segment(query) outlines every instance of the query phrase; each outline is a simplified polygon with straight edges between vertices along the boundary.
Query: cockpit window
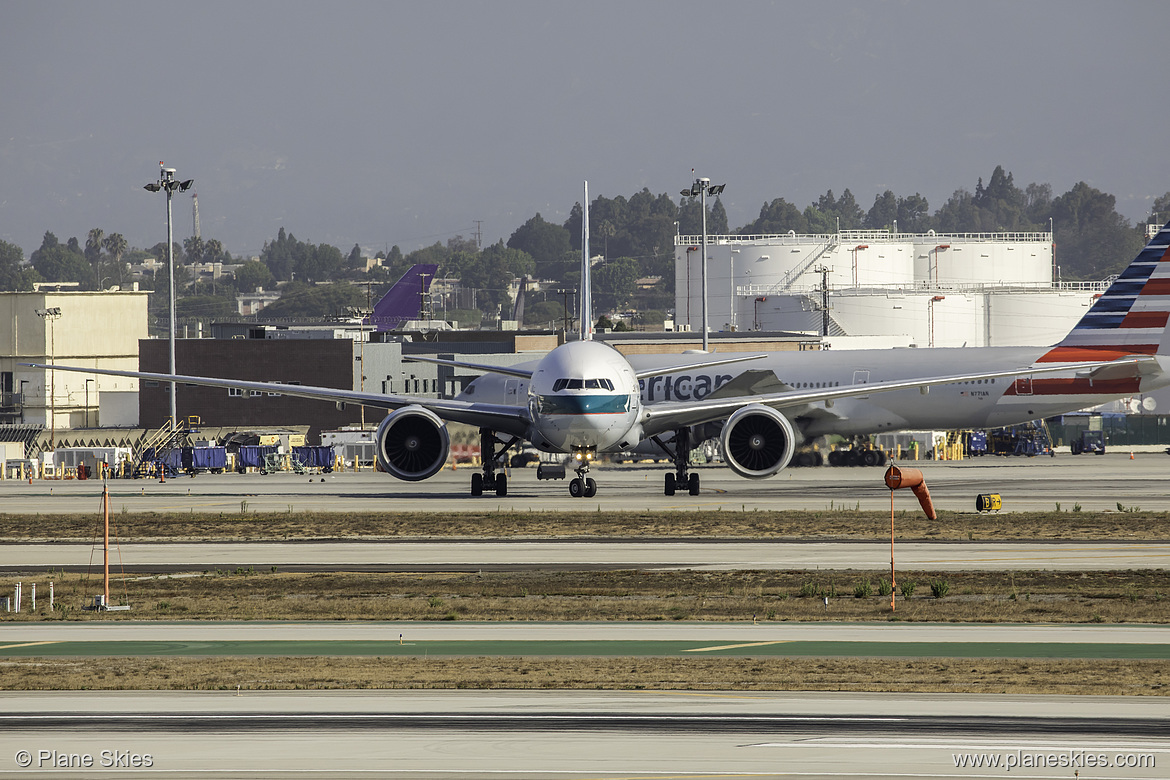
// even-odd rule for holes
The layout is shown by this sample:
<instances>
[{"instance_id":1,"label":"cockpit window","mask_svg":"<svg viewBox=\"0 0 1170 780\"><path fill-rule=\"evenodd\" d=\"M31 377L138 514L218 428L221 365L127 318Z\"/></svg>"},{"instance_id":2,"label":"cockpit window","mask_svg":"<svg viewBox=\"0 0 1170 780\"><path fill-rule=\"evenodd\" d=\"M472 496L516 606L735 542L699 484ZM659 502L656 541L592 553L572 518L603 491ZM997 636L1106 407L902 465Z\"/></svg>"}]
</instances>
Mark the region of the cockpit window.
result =
<instances>
[{"instance_id":1,"label":"cockpit window","mask_svg":"<svg viewBox=\"0 0 1170 780\"><path fill-rule=\"evenodd\" d=\"M593 378L589 379L569 378L558 378L553 385L553 392L559 392L565 389L575 390L590 389L602 389L614 391L614 383L609 378Z\"/></svg>"}]
</instances>

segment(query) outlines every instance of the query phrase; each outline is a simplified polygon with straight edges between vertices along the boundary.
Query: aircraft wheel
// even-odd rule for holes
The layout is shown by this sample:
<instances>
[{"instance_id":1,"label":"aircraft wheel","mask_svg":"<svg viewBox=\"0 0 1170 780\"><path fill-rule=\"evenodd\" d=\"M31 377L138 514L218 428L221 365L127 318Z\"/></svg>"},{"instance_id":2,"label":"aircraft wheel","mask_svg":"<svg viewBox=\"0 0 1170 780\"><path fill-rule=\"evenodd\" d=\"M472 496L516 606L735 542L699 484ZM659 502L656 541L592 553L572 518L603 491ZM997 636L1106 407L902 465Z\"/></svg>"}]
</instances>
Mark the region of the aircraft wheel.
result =
<instances>
[{"instance_id":1,"label":"aircraft wheel","mask_svg":"<svg viewBox=\"0 0 1170 780\"><path fill-rule=\"evenodd\" d=\"M580 478L574 477L569 484L569 493L571 497L578 498L582 497L585 489L585 485Z\"/></svg>"},{"instance_id":2,"label":"aircraft wheel","mask_svg":"<svg viewBox=\"0 0 1170 780\"><path fill-rule=\"evenodd\" d=\"M471 478L471 495L477 497L483 495L483 477L482 473L474 473Z\"/></svg>"},{"instance_id":3,"label":"aircraft wheel","mask_svg":"<svg viewBox=\"0 0 1170 780\"><path fill-rule=\"evenodd\" d=\"M675 475L669 472L665 474L664 491L664 495L669 497L675 495L676 483Z\"/></svg>"},{"instance_id":4,"label":"aircraft wheel","mask_svg":"<svg viewBox=\"0 0 1170 780\"><path fill-rule=\"evenodd\" d=\"M700 494L700 477L698 473L691 473L689 476L688 487L689 495L696 496Z\"/></svg>"},{"instance_id":5,"label":"aircraft wheel","mask_svg":"<svg viewBox=\"0 0 1170 780\"><path fill-rule=\"evenodd\" d=\"M496 476L495 492L498 497L507 497L507 475L502 473Z\"/></svg>"},{"instance_id":6,"label":"aircraft wheel","mask_svg":"<svg viewBox=\"0 0 1170 780\"><path fill-rule=\"evenodd\" d=\"M597 491L597 486L596 481L592 478L586 478L585 480L583 496L587 498L591 498L595 496Z\"/></svg>"}]
</instances>

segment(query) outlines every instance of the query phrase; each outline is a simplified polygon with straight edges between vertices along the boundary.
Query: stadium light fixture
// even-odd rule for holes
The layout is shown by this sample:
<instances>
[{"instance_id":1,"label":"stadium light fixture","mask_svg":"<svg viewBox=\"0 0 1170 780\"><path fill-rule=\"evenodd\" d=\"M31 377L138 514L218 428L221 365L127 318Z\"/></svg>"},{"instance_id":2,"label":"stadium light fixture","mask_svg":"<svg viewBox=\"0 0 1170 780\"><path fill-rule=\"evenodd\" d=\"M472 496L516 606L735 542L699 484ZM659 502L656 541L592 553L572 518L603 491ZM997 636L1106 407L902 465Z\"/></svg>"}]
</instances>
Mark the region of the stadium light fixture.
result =
<instances>
[{"instance_id":1,"label":"stadium light fixture","mask_svg":"<svg viewBox=\"0 0 1170 780\"><path fill-rule=\"evenodd\" d=\"M194 179L178 181L175 168L168 168L160 161L160 177L157 181L144 185L144 189L152 192L165 191L167 196L167 217L168 237L167 246L169 277L169 356L170 374L176 374L175 331L175 270L173 246L172 207L171 201L175 191L185 191L193 185ZM172 432L177 428L177 404L176 399L177 387L176 383L170 382L170 423Z\"/></svg>"},{"instance_id":2,"label":"stadium light fixture","mask_svg":"<svg viewBox=\"0 0 1170 780\"><path fill-rule=\"evenodd\" d=\"M682 195L688 197L700 197L702 224L701 287L702 309L702 348L704 352L709 351L709 323L707 284L707 248L706 199L708 194L717 195L723 192L725 184L710 186L710 178L696 177L689 189L680 191ZM729 321L734 322L735 296L730 301ZM733 275L734 269L729 269L729 274Z\"/></svg>"}]
</instances>

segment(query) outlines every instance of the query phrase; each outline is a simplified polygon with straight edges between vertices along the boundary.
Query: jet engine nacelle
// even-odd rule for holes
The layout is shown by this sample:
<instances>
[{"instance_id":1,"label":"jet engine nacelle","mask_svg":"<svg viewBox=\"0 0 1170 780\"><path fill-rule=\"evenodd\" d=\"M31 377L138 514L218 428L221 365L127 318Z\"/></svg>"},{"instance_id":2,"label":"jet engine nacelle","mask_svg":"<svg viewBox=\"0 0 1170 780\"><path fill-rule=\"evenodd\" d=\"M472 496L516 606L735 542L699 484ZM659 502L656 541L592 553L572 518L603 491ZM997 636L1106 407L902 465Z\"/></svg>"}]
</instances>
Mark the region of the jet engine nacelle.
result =
<instances>
[{"instance_id":1,"label":"jet engine nacelle","mask_svg":"<svg viewBox=\"0 0 1170 780\"><path fill-rule=\"evenodd\" d=\"M743 477L757 479L769 477L777 473L788 465L794 453L796 436L791 424L785 416L773 408L762 405L751 405L740 409L730 416L723 428L721 438L724 460L733 471Z\"/></svg>"},{"instance_id":2,"label":"jet engine nacelle","mask_svg":"<svg viewBox=\"0 0 1170 780\"><path fill-rule=\"evenodd\" d=\"M432 412L420 406L412 405L392 412L379 425L375 437L377 461L381 469L400 479L408 481L418 481L426 479L437 473L447 461L450 447L448 432L442 420Z\"/></svg>"}]
</instances>

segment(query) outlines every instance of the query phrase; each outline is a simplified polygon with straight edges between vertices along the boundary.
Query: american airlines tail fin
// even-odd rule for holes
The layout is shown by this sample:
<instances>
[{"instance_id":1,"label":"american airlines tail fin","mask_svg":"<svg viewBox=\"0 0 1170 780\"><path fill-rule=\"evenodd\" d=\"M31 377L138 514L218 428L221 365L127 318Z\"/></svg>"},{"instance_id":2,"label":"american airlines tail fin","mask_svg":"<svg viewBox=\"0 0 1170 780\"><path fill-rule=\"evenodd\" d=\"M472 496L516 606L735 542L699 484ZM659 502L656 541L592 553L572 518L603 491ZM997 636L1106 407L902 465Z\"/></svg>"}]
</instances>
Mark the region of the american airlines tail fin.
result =
<instances>
[{"instance_id":1,"label":"american airlines tail fin","mask_svg":"<svg viewBox=\"0 0 1170 780\"><path fill-rule=\"evenodd\" d=\"M581 341L592 340L594 329L591 299L589 240L589 210L588 181L584 182L584 192L582 222L582 262L579 299L579 337Z\"/></svg>"},{"instance_id":2,"label":"american airlines tail fin","mask_svg":"<svg viewBox=\"0 0 1170 780\"><path fill-rule=\"evenodd\" d=\"M434 264L416 264L406 271L403 275L377 303L367 324L373 324L378 331L388 331L400 327L408 321L421 319L423 300L435 275L438 266Z\"/></svg>"},{"instance_id":3,"label":"american airlines tail fin","mask_svg":"<svg viewBox=\"0 0 1170 780\"><path fill-rule=\"evenodd\" d=\"M1167 323L1170 318L1170 223L1167 223L1098 299L1064 339L1038 360L1042 363L1110 360L1130 355L1170 354L1170 339L1167 334Z\"/></svg>"}]
</instances>

